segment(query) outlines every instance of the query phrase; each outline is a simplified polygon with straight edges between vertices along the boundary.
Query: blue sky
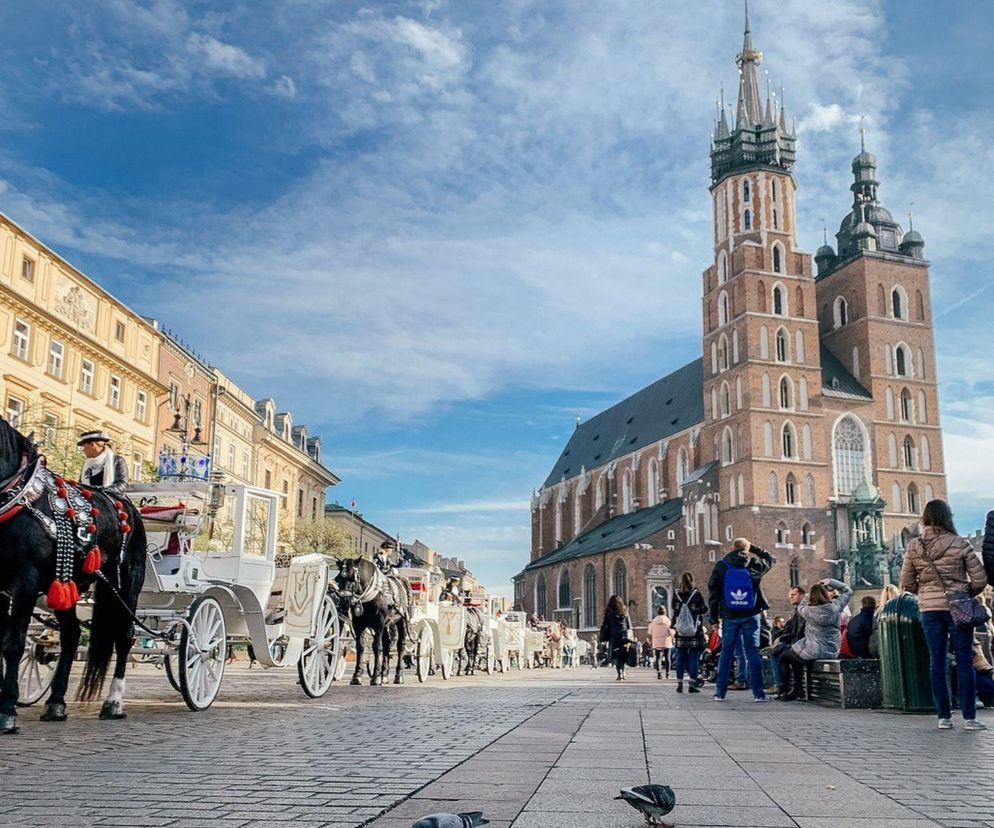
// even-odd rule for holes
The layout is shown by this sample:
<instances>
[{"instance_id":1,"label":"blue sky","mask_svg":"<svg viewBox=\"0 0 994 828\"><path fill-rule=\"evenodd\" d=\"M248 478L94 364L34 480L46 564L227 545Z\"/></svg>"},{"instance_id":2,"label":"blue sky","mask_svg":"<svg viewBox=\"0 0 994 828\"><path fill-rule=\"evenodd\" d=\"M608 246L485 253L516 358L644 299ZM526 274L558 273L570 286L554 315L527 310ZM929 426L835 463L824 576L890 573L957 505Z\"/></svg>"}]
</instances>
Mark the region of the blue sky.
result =
<instances>
[{"instance_id":1,"label":"blue sky","mask_svg":"<svg viewBox=\"0 0 994 828\"><path fill-rule=\"evenodd\" d=\"M343 0L234 3L114 0L95 5L52 1L1 7L0 207L142 313L156 315L256 396L271 396L322 435L342 484L331 495L386 528L463 558L492 587L504 590L529 553L528 495L544 480L574 423L699 355L700 274L710 259L707 143L720 82L734 90L743 16L736 0L619 0L605 6L548 0L353 3ZM963 531L978 525L993 492L994 376L984 346L994 304L988 187L994 178L990 13L979 3L753 0L753 38L798 122L801 247L813 252L820 242L822 217L832 231L849 208L850 165L864 115L869 149L878 155L882 200L902 220L911 202L932 268L946 453L953 504Z\"/></svg>"}]
</instances>

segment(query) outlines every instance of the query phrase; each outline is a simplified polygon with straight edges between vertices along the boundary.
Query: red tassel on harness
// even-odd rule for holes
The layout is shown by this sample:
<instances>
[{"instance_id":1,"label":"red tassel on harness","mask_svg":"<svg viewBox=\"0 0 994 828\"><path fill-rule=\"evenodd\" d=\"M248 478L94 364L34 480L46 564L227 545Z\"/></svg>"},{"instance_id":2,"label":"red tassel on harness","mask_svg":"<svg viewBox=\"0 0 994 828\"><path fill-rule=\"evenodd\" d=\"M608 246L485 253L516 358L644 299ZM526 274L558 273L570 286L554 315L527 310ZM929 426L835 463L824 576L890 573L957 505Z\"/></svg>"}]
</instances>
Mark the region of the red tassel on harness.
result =
<instances>
[{"instance_id":1,"label":"red tassel on harness","mask_svg":"<svg viewBox=\"0 0 994 828\"><path fill-rule=\"evenodd\" d=\"M73 605L70 601L71 594L66 584L56 579L51 585L46 595L46 599L50 609L56 611L67 610Z\"/></svg>"},{"instance_id":2,"label":"red tassel on harness","mask_svg":"<svg viewBox=\"0 0 994 828\"><path fill-rule=\"evenodd\" d=\"M98 571L101 565L101 554L98 546L93 546L87 553L82 564L81 569L84 574L92 574Z\"/></svg>"},{"instance_id":3,"label":"red tassel on harness","mask_svg":"<svg viewBox=\"0 0 994 828\"><path fill-rule=\"evenodd\" d=\"M121 527L122 533L126 535L132 532L132 527L128 524L124 523Z\"/></svg>"},{"instance_id":4,"label":"red tassel on harness","mask_svg":"<svg viewBox=\"0 0 994 828\"><path fill-rule=\"evenodd\" d=\"M87 525L87 531L91 534L95 533L97 530L97 525L92 523Z\"/></svg>"},{"instance_id":5,"label":"red tassel on harness","mask_svg":"<svg viewBox=\"0 0 994 828\"><path fill-rule=\"evenodd\" d=\"M69 596L69 608L74 607L79 600L79 593L78 588L74 581L70 580L66 585Z\"/></svg>"}]
</instances>

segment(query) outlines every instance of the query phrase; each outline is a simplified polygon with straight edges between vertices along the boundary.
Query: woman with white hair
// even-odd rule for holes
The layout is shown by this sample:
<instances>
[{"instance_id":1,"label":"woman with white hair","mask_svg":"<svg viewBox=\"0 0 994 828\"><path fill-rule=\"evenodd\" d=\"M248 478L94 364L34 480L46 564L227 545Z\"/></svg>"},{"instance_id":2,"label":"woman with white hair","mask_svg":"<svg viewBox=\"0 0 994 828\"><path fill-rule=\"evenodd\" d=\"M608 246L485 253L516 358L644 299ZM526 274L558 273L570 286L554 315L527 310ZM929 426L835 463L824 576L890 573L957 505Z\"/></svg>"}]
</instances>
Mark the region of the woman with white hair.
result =
<instances>
[{"instance_id":1,"label":"woman with white hair","mask_svg":"<svg viewBox=\"0 0 994 828\"><path fill-rule=\"evenodd\" d=\"M127 465L125 460L114 453L110 446L110 437L102 431L96 430L83 433L78 440L77 446L81 448L86 458L80 476L80 482L86 486L103 488L118 494L123 494L127 487L128 482Z\"/></svg>"}]
</instances>

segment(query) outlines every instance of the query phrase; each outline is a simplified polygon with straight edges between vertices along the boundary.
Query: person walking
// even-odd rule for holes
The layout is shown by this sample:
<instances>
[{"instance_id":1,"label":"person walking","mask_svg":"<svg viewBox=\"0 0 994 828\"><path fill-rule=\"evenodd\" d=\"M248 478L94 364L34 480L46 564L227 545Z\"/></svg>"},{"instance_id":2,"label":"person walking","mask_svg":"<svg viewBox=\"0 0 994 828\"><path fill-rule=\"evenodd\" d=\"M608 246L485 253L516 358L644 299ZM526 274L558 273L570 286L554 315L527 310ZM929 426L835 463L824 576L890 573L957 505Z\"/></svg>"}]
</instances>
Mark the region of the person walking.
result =
<instances>
[{"instance_id":1,"label":"person walking","mask_svg":"<svg viewBox=\"0 0 994 828\"><path fill-rule=\"evenodd\" d=\"M921 521L924 527L922 535L908 542L900 578L901 588L918 596L921 619L930 656L930 676L939 729L947 730L953 727L948 679L947 658L950 638L957 667L957 685L960 707L967 730L985 730L986 726L976 720L976 681L972 663L974 627L955 624L950 611L949 597L964 590L972 595L980 594L988 583L983 563L969 542L957 535L948 503L934 499L926 504Z\"/></svg>"},{"instance_id":2,"label":"person walking","mask_svg":"<svg viewBox=\"0 0 994 828\"><path fill-rule=\"evenodd\" d=\"M654 664L658 680L663 678L662 671L665 666L666 677L668 680L670 671L669 656L669 651L672 645L672 630L670 620L666 614L665 607L661 605L649 626L652 653L654 657Z\"/></svg>"},{"instance_id":3,"label":"person walking","mask_svg":"<svg viewBox=\"0 0 994 828\"><path fill-rule=\"evenodd\" d=\"M684 674L688 675L688 693L699 693L699 668L700 658L706 644L703 628L703 622L709 608L699 590L695 586L692 573L684 572L678 583L678 588L673 598L674 642L676 650L676 692L683 693Z\"/></svg>"},{"instance_id":4,"label":"person walking","mask_svg":"<svg viewBox=\"0 0 994 828\"><path fill-rule=\"evenodd\" d=\"M600 640L607 643L608 658L615 666L617 673L616 681L627 680L626 668L630 649L636 645L631 623L625 602L618 594L611 596L608 602L600 632Z\"/></svg>"},{"instance_id":5,"label":"person walking","mask_svg":"<svg viewBox=\"0 0 994 828\"><path fill-rule=\"evenodd\" d=\"M793 701L800 698L803 685L805 667L817 659L838 659L841 645L841 626L843 611L852 596L852 589L843 582L825 578L812 586L808 596L799 603L796 611L805 621L804 635L781 655L781 689L789 684L788 672L793 674L793 689L781 695L782 701Z\"/></svg>"},{"instance_id":6,"label":"person walking","mask_svg":"<svg viewBox=\"0 0 994 828\"><path fill-rule=\"evenodd\" d=\"M597 636L591 636L589 640L589 645L590 649L589 651L591 662L591 669L597 669L599 665L599 642Z\"/></svg>"},{"instance_id":7,"label":"person walking","mask_svg":"<svg viewBox=\"0 0 994 828\"><path fill-rule=\"evenodd\" d=\"M756 702L772 701L764 691L759 642L760 628L759 613L769 607L761 588L761 580L776 562L771 555L744 538L738 538L733 543L733 550L715 565L708 583L710 620L713 625L722 620L722 642L714 701L724 701L728 688L731 665L737 644L741 641L745 650L749 682Z\"/></svg>"}]
</instances>

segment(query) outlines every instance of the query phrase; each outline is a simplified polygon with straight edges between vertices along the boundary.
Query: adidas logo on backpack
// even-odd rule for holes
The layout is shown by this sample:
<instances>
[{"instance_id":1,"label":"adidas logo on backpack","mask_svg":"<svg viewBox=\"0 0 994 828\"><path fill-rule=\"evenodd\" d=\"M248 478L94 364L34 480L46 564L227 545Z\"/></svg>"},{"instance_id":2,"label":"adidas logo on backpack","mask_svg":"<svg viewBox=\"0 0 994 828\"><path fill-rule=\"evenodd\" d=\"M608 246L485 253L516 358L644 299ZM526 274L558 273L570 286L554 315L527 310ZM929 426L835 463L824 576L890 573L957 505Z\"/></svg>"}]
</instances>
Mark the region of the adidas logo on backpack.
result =
<instances>
[{"instance_id":1,"label":"adidas logo on backpack","mask_svg":"<svg viewBox=\"0 0 994 828\"><path fill-rule=\"evenodd\" d=\"M751 610L755 608L756 596L750 571L744 567L734 567L723 561L725 569L723 580L723 596L725 607L730 610Z\"/></svg>"}]
</instances>

